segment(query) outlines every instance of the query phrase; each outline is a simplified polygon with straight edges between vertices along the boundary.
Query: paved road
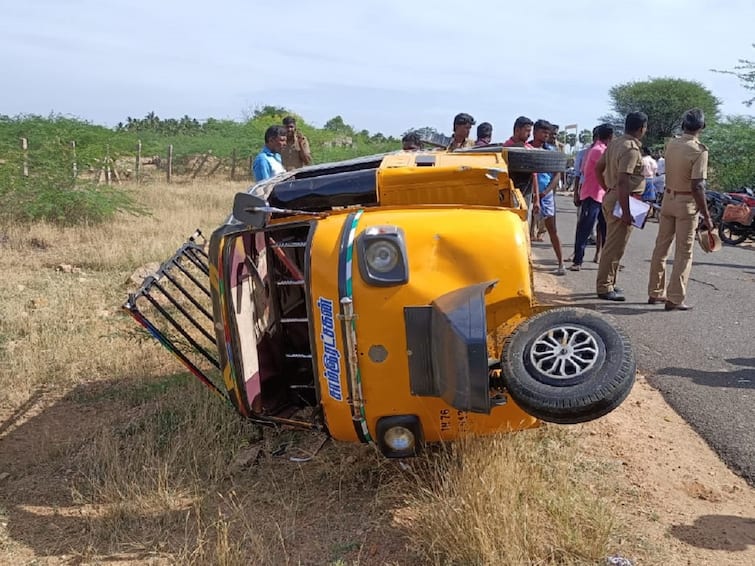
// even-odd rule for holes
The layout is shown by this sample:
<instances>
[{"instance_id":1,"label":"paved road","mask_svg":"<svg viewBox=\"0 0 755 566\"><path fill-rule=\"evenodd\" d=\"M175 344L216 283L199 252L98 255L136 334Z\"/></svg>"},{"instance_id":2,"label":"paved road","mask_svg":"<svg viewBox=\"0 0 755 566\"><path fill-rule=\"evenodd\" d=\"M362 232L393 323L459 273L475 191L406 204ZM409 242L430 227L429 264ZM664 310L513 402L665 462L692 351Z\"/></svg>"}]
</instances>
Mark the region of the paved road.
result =
<instances>
[{"instance_id":1,"label":"paved road","mask_svg":"<svg viewBox=\"0 0 755 566\"><path fill-rule=\"evenodd\" d=\"M628 301L621 303L598 300L595 294L596 263L585 263L581 272L569 272L557 281L570 291L569 298L574 304L614 315L631 337L637 358L638 368L663 395L669 404L697 431L731 468L755 487L755 323L755 247L726 246L719 252L704 254L697 244L686 303L694 306L694 310L665 312L662 306L647 305L647 284L649 264L658 225L652 220L644 229L634 231L622 263L625 267L619 274L618 285L624 289ZM565 258L572 254L576 216L570 196L558 196L558 225ZM536 270L552 270L555 266L554 256L546 235L546 242L533 244ZM585 259L591 261L595 249L589 245Z\"/></svg>"}]
</instances>

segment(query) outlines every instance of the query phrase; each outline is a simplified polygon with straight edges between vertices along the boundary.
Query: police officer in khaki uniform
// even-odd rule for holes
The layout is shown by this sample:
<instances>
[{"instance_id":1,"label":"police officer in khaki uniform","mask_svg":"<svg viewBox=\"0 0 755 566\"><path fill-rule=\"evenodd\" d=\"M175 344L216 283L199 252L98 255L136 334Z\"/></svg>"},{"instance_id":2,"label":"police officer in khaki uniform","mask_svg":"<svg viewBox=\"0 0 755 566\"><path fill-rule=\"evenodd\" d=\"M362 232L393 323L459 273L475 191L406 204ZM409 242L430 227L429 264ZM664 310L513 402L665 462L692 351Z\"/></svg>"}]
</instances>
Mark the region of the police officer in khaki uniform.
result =
<instances>
[{"instance_id":1,"label":"police officer in khaki uniform","mask_svg":"<svg viewBox=\"0 0 755 566\"><path fill-rule=\"evenodd\" d=\"M283 166L288 171L312 164L312 160L309 143L306 137L296 127L296 122L295 118L291 116L287 116L282 121L287 133L287 142L281 153Z\"/></svg>"},{"instance_id":2,"label":"police officer in khaki uniform","mask_svg":"<svg viewBox=\"0 0 755 566\"><path fill-rule=\"evenodd\" d=\"M632 217L629 207L629 198L643 194L645 182L642 172L642 162L641 139L646 135L648 118L644 112L632 112L625 117L625 134L613 140L597 163L595 171L599 184L607 191L603 199L602 208L607 225L606 240L603 247L598 270L596 285L597 294L600 299L615 301L625 301L625 297L621 289L615 288L616 278L620 262L632 231ZM613 214L617 201L621 204L622 215L620 219Z\"/></svg>"},{"instance_id":3,"label":"police officer in khaki uniform","mask_svg":"<svg viewBox=\"0 0 755 566\"><path fill-rule=\"evenodd\" d=\"M709 229L714 228L705 197L705 180L707 176L708 148L697 139L699 134L705 126L704 113L698 108L686 111L682 120L683 135L669 141L665 149L666 169L666 189L661 209L658 232L651 262L648 286L649 304L665 303L665 310L688 310L692 308L684 303L687 283L692 264L693 245L698 213L702 214L704 222ZM665 265L671 243L676 237L674 261L666 292L666 282Z\"/></svg>"}]
</instances>

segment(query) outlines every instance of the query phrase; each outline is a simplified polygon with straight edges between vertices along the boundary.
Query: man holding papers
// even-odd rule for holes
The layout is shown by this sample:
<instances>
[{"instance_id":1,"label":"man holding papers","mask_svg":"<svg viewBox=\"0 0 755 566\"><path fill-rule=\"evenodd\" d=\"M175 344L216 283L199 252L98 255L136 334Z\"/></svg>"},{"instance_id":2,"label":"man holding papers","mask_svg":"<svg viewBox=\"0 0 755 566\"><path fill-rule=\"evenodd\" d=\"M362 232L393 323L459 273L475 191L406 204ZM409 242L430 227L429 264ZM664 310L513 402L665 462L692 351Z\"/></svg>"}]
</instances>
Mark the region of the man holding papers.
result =
<instances>
[{"instance_id":1,"label":"man holding papers","mask_svg":"<svg viewBox=\"0 0 755 566\"><path fill-rule=\"evenodd\" d=\"M632 230L633 218L630 208L630 199L634 195L640 197L644 190L645 181L642 171L642 162L641 139L646 135L648 119L647 115L641 112L632 112L625 117L625 134L611 142L595 166L595 171L599 184L606 192L602 203L603 213L606 220L607 232L599 265L596 283L597 296L601 299L615 301L626 301L623 292L615 286L618 269ZM618 203L622 212L619 217L614 215L614 209Z\"/></svg>"}]
</instances>

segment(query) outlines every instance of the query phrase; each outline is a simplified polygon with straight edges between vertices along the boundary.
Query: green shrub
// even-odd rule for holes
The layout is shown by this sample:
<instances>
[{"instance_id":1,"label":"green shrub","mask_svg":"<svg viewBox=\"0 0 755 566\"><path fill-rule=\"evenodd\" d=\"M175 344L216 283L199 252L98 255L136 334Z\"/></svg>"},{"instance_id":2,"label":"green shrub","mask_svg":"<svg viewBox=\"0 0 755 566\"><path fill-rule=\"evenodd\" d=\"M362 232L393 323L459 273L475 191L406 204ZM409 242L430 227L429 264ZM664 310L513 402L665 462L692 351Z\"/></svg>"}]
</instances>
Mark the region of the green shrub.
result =
<instances>
[{"instance_id":1,"label":"green shrub","mask_svg":"<svg viewBox=\"0 0 755 566\"><path fill-rule=\"evenodd\" d=\"M705 130L702 139L709 148L711 187L726 190L735 190L745 186L755 187L755 118L747 116L734 116Z\"/></svg>"},{"instance_id":2,"label":"green shrub","mask_svg":"<svg viewBox=\"0 0 755 566\"><path fill-rule=\"evenodd\" d=\"M0 166L0 215L5 220L25 221L44 220L60 224L100 223L120 212L142 214L146 211L136 204L133 198L122 189L111 186L97 184L91 181L76 181L73 176L70 158L63 150L56 155L43 151L38 152L34 161L29 161L29 176L23 176L23 159L20 150L10 154Z\"/></svg>"}]
</instances>

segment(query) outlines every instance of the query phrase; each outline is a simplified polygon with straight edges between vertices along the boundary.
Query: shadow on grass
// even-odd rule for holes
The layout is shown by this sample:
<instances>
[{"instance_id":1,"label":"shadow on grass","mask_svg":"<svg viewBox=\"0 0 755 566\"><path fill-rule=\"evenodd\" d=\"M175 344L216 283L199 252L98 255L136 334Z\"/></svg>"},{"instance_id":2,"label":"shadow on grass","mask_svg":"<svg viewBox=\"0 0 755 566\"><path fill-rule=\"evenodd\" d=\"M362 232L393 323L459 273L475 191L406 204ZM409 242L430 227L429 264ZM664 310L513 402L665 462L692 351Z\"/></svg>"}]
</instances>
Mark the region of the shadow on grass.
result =
<instances>
[{"instance_id":1,"label":"shadow on grass","mask_svg":"<svg viewBox=\"0 0 755 566\"><path fill-rule=\"evenodd\" d=\"M404 533L391 525L390 513L401 502L391 498L389 485L396 474L396 464L388 462L367 446L326 443L315 459L304 464L290 461L285 447L298 442L307 445L313 433L266 430L260 439L254 428L187 374L161 378L102 381L80 384L56 402L39 411L39 393L0 424L0 471L9 474L0 484L0 505L6 538L15 546L38 557L66 557L73 563L112 559L140 561L162 557L178 563L277 563L328 563L333 561L386 563L400 555L407 558ZM257 442L261 450L255 464L236 465L237 455Z\"/></svg>"}]
</instances>

